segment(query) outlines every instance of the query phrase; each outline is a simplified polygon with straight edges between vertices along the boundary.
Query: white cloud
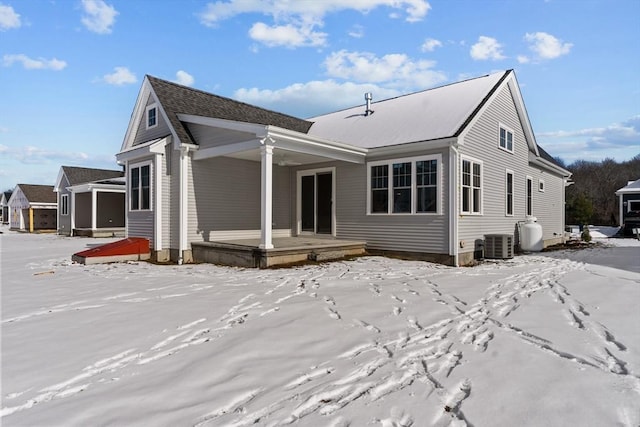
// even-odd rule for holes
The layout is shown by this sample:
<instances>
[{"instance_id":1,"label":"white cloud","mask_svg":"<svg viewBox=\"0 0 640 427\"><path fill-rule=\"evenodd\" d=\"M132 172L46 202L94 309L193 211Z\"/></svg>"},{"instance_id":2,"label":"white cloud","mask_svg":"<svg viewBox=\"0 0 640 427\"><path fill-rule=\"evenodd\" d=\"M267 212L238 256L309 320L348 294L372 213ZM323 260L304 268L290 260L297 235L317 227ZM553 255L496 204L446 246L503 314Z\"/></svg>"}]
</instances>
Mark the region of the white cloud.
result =
<instances>
[{"instance_id":1,"label":"white cloud","mask_svg":"<svg viewBox=\"0 0 640 427\"><path fill-rule=\"evenodd\" d=\"M529 44L529 49L534 52L537 58L543 60L556 58L569 53L573 44L569 43L565 43L555 37L554 36L544 32L538 32L534 33L526 33L524 38Z\"/></svg>"},{"instance_id":2,"label":"white cloud","mask_svg":"<svg viewBox=\"0 0 640 427\"><path fill-rule=\"evenodd\" d=\"M109 84L118 86L128 84L132 84L137 82L137 79L134 73L131 72L128 68L124 67L115 67L113 73L103 76L102 80Z\"/></svg>"},{"instance_id":3,"label":"white cloud","mask_svg":"<svg viewBox=\"0 0 640 427\"><path fill-rule=\"evenodd\" d=\"M176 78L173 82L186 86L193 86L195 80L193 76L182 70L179 70L176 74Z\"/></svg>"},{"instance_id":4,"label":"white cloud","mask_svg":"<svg viewBox=\"0 0 640 427\"><path fill-rule=\"evenodd\" d=\"M19 28L21 26L21 22L20 15L16 13L12 7L0 4L0 31L5 31L11 29Z\"/></svg>"},{"instance_id":5,"label":"white cloud","mask_svg":"<svg viewBox=\"0 0 640 427\"><path fill-rule=\"evenodd\" d=\"M359 84L351 82L340 83L330 79L322 81L313 81L305 83L296 83L281 89L273 90L253 88L243 88L236 91L233 97L241 101L290 114L299 117L308 117L333 111L360 104L364 102L363 94L367 92L372 92L376 99L384 99L400 95L398 90L386 88L370 83Z\"/></svg>"},{"instance_id":6,"label":"white cloud","mask_svg":"<svg viewBox=\"0 0 640 427\"><path fill-rule=\"evenodd\" d=\"M70 152L59 151L33 146L9 147L0 145L0 155L6 156L25 164L41 164L58 163L61 161L84 161L90 158L88 154L76 151Z\"/></svg>"},{"instance_id":7,"label":"white cloud","mask_svg":"<svg viewBox=\"0 0 640 427\"><path fill-rule=\"evenodd\" d=\"M390 54L379 57L367 52L351 52L343 50L328 55L324 63L328 76L353 80L361 82L382 83L390 87L417 89L424 89L446 80L444 73L434 70L435 62L426 60L413 61L405 54Z\"/></svg>"},{"instance_id":8,"label":"white cloud","mask_svg":"<svg viewBox=\"0 0 640 427\"><path fill-rule=\"evenodd\" d=\"M472 46L470 52L471 57L476 60L500 60L505 58L502 51L502 46L495 38L484 36L480 36L477 43Z\"/></svg>"},{"instance_id":9,"label":"white cloud","mask_svg":"<svg viewBox=\"0 0 640 427\"><path fill-rule=\"evenodd\" d=\"M112 32L112 26L114 25L116 16L119 14L112 5L107 5L103 0L82 0L82 8L85 14L81 19L81 21L86 28L93 32L100 34L108 34Z\"/></svg>"},{"instance_id":10,"label":"white cloud","mask_svg":"<svg viewBox=\"0 0 640 427\"><path fill-rule=\"evenodd\" d=\"M431 8L427 0L333 0L311 1L271 0L232 0L224 1L220 0L213 3L208 3L205 9L200 15L201 22L208 26L215 26L222 21L241 14L250 13L271 16L274 21L273 25L260 22L254 23L249 33L253 39L270 47L279 46L297 47L304 46L322 46L326 44L327 35L316 30L324 25L323 20L326 14L347 10L354 10L364 14L379 7L387 7L397 10L404 10L407 22L414 22L422 20ZM356 30L349 33L353 37L357 37L361 32Z\"/></svg>"},{"instance_id":11,"label":"white cloud","mask_svg":"<svg viewBox=\"0 0 640 427\"><path fill-rule=\"evenodd\" d=\"M536 134L539 140L544 146L554 147L554 153L566 161L570 162L576 160L596 160L608 157L618 157L624 160L640 153L640 114L622 122L603 127L597 127L568 131L541 132Z\"/></svg>"},{"instance_id":12,"label":"white cloud","mask_svg":"<svg viewBox=\"0 0 640 427\"><path fill-rule=\"evenodd\" d=\"M442 42L436 39L431 38L427 38L424 42L421 47L422 52L430 52L434 51L437 47L442 47Z\"/></svg>"},{"instance_id":13,"label":"white cloud","mask_svg":"<svg viewBox=\"0 0 640 427\"><path fill-rule=\"evenodd\" d=\"M518 63L523 64L529 63L530 62L530 58L524 55L518 55L517 58Z\"/></svg>"},{"instance_id":14,"label":"white cloud","mask_svg":"<svg viewBox=\"0 0 640 427\"><path fill-rule=\"evenodd\" d=\"M327 34L320 32L314 32L312 25L295 26L291 24L283 25L269 26L259 21L253 25L249 32L251 38L269 47L283 46L288 47L317 46L325 46Z\"/></svg>"},{"instance_id":15,"label":"white cloud","mask_svg":"<svg viewBox=\"0 0 640 427\"><path fill-rule=\"evenodd\" d=\"M8 54L3 56L3 65L8 67L16 63L21 63L25 69L48 69L58 71L63 69L68 65L65 61L54 58L49 60L42 58L34 59L22 54Z\"/></svg>"}]
</instances>

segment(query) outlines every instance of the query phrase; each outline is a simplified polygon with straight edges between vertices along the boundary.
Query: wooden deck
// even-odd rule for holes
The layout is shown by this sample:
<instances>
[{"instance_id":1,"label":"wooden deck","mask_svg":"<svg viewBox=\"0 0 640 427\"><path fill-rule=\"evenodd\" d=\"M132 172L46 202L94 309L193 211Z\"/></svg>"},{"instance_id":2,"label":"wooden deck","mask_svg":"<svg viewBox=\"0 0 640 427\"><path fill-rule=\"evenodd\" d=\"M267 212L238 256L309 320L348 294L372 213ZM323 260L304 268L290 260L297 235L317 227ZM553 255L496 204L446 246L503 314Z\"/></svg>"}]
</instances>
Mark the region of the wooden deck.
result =
<instances>
[{"instance_id":1,"label":"wooden deck","mask_svg":"<svg viewBox=\"0 0 640 427\"><path fill-rule=\"evenodd\" d=\"M273 238L273 249L259 249L259 239L248 239L192 243L192 250L194 261L226 265L257 268L267 268L279 265L291 264L306 261L324 261L340 259L350 256L365 254L366 250L366 242L360 241L344 240L326 237L317 237L297 236L299 237Z\"/></svg>"}]
</instances>

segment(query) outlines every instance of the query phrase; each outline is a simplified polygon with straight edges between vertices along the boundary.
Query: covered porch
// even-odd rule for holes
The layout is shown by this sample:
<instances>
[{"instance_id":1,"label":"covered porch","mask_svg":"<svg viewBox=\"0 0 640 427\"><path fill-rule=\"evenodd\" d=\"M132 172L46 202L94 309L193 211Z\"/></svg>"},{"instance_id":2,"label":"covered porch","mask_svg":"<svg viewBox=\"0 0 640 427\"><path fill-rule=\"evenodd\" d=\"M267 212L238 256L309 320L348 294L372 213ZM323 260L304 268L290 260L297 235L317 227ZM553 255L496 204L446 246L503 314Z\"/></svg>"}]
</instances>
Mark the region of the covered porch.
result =
<instances>
[{"instance_id":1,"label":"covered porch","mask_svg":"<svg viewBox=\"0 0 640 427\"><path fill-rule=\"evenodd\" d=\"M294 237L278 237L271 239L272 247L267 249L261 247L262 239L244 239L203 242L192 242L192 248L194 261L243 267L256 268L267 268L282 265L287 265L309 261L326 261L339 259L366 254L366 242L337 239L332 237L316 236L298 236Z\"/></svg>"},{"instance_id":2,"label":"covered porch","mask_svg":"<svg viewBox=\"0 0 640 427\"><path fill-rule=\"evenodd\" d=\"M72 198L69 211L71 222L71 235L91 237L125 237L125 177L100 181L68 187Z\"/></svg>"}]
</instances>

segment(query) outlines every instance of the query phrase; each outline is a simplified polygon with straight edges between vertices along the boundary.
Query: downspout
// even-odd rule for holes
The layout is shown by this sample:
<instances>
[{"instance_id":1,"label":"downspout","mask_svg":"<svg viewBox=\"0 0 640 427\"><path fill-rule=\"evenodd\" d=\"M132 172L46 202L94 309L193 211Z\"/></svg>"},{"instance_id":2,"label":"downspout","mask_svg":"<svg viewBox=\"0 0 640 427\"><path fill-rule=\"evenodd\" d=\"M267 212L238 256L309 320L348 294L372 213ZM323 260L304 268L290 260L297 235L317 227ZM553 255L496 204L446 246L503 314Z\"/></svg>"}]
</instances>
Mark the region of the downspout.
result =
<instances>
[{"instance_id":1,"label":"downspout","mask_svg":"<svg viewBox=\"0 0 640 427\"><path fill-rule=\"evenodd\" d=\"M455 144L450 145L449 154L449 174L450 178L449 183L449 216L450 244L449 251L454 260L454 266L459 267L458 228L458 160L459 152L456 142Z\"/></svg>"}]
</instances>

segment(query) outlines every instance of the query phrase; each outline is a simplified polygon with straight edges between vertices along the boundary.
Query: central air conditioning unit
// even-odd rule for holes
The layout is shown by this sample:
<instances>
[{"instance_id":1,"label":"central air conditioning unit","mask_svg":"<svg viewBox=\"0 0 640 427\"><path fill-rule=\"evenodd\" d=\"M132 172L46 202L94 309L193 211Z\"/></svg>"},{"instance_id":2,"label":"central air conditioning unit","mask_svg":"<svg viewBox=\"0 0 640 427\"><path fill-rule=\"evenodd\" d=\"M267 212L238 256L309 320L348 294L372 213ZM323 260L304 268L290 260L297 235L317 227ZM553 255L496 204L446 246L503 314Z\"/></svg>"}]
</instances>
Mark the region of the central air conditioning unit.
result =
<instances>
[{"instance_id":1,"label":"central air conditioning unit","mask_svg":"<svg viewBox=\"0 0 640 427\"><path fill-rule=\"evenodd\" d=\"M505 234L490 234L483 236L485 237L484 248L484 257L490 259L508 259L513 258L514 254L513 235Z\"/></svg>"}]
</instances>

